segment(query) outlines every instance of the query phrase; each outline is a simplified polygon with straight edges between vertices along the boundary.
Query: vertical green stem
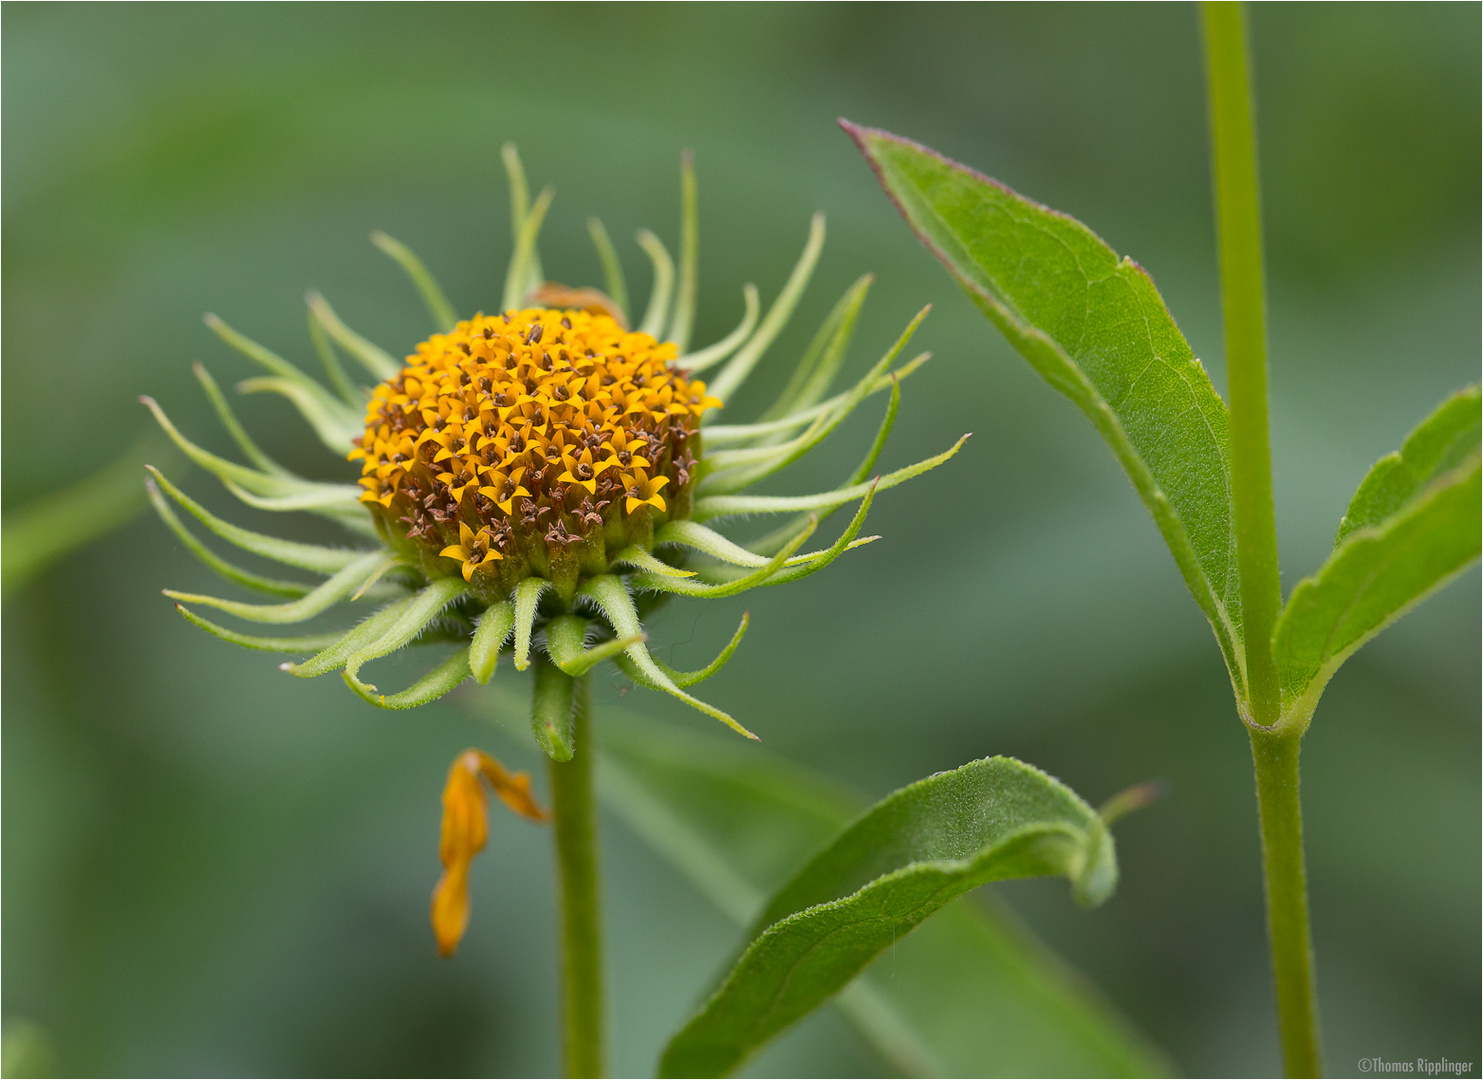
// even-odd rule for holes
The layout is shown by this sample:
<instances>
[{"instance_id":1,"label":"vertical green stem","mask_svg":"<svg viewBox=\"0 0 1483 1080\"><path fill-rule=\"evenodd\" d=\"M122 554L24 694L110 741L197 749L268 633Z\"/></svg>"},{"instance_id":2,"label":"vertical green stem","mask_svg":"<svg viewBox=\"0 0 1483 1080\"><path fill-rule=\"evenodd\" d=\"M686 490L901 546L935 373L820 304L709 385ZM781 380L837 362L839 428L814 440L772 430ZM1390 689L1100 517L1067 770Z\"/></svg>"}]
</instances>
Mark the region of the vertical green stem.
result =
<instances>
[{"instance_id":1,"label":"vertical green stem","mask_svg":"<svg viewBox=\"0 0 1483 1080\"><path fill-rule=\"evenodd\" d=\"M1279 717L1280 698L1270 639L1281 605L1269 442L1263 268L1258 187L1244 12L1239 2L1209 2L1204 4L1214 175L1231 422L1233 502L1251 721L1262 726L1273 726Z\"/></svg>"},{"instance_id":2,"label":"vertical green stem","mask_svg":"<svg viewBox=\"0 0 1483 1080\"><path fill-rule=\"evenodd\" d=\"M564 1054L566 1075L573 1077L597 1077L605 1074L602 942L597 827L592 775L594 752L590 734L588 677L575 680L573 740L576 753L567 761L549 763L559 875Z\"/></svg>"},{"instance_id":3,"label":"vertical green stem","mask_svg":"<svg viewBox=\"0 0 1483 1080\"><path fill-rule=\"evenodd\" d=\"M1303 849L1299 783L1300 733L1250 732L1257 785L1270 942L1273 954L1276 996L1286 1072L1291 1077L1321 1077L1322 1069Z\"/></svg>"},{"instance_id":4,"label":"vertical green stem","mask_svg":"<svg viewBox=\"0 0 1483 1080\"><path fill-rule=\"evenodd\" d=\"M1285 1063L1289 1076L1317 1076L1322 1070L1306 887L1299 792L1299 730L1277 731L1281 716L1280 690L1272 649L1272 633L1282 605L1271 477L1261 227L1244 7L1235 1L1204 3L1214 181L1231 417L1232 485L1246 663L1246 701L1239 703L1250 729L1260 811L1269 934Z\"/></svg>"}]
</instances>

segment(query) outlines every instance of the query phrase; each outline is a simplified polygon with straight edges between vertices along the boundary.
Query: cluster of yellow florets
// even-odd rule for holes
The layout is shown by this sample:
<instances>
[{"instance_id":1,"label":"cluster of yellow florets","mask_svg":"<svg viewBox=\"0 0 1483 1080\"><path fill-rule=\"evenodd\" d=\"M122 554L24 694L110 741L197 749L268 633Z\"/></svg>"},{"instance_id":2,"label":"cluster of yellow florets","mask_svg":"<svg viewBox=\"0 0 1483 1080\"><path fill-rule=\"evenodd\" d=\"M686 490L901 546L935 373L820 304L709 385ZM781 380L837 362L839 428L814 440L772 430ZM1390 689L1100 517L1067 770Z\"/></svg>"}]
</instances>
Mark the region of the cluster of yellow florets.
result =
<instances>
[{"instance_id":1,"label":"cluster of yellow florets","mask_svg":"<svg viewBox=\"0 0 1483 1080\"><path fill-rule=\"evenodd\" d=\"M508 587L533 572L547 576L561 562L604 573L607 553L650 538L655 521L686 514L699 448L700 415L721 403L705 394L705 386L671 367L677 349L644 333L627 331L607 314L584 310L529 309L473 318L422 343L396 376L376 388L368 406L365 434L350 458L363 460L362 501L374 506L395 538L404 537L429 557L458 560L465 580L494 589Z\"/></svg>"}]
</instances>

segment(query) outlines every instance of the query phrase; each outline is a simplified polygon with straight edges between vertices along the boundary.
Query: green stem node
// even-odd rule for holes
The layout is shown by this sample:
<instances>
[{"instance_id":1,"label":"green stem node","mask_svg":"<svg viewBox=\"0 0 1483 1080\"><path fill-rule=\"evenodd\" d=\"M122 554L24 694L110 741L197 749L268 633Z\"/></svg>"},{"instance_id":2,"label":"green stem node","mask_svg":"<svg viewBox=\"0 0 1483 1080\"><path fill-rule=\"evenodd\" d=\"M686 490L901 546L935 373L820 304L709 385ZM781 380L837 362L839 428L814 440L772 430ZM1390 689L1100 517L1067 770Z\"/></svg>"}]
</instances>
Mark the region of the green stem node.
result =
<instances>
[{"instance_id":1,"label":"green stem node","mask_svg":"<svg viewBox=\"0 0 1483 1080\"><path fill-rule=\"evenodd\" d=\"M590 735L590 696L587 676L574 680L573 735L576 752L567 762L550 761L550 775L559 880L559 909L561 949L563 1046L567 1077L600 1077L605 1072L602 942L597 828L592 773L594 750Z\"/></svg>"}]
</instances>

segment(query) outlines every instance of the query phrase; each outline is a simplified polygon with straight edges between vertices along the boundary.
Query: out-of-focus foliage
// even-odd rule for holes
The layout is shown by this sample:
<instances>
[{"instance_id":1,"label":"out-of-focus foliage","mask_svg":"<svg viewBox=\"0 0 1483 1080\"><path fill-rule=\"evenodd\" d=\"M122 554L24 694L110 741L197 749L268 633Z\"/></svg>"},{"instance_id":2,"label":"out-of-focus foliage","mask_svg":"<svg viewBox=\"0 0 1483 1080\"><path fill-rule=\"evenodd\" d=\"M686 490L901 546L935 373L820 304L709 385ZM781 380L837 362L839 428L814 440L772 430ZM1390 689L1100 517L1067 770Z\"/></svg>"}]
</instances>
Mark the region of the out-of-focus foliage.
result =
<instances>
[{"instance_id":1,"label":"out-of-focus foliage","mask_svg":"<svg viewBox=\"0 0 1483 1080\"><path fill-rule=\"evenodd\" d=\"M1172 565L1096 437L1010 352L885 206L834 116L907 132L1077 216L1149 269L1219 390L1222 372L1196 12L1180 7L386 7L6 7L3 17L4 508L11 511L93 473L145 426L135 394L197 401L187 361L200 357L225 384L250 373L198 321L206 309L297 360L303 291L322 288L346 320L395 354L423 335L426 316L366 234L380 227L420 252L460 311L495 307L509 243L497 147L516 138L534 174L560 181L542 252L547 276L582 285L603 280L583 222L601 214L641 295L648 273L632 230L674 216L676 152L693 146L702 187L701 297L695 340L724 336L744 280L779 288L811 211L829 211L831 246L780 358L799 354L833 298L866 268L879 272L857 339L888 340L924 301L938 304L915 341L937 357L909 381L892 445L909 462L974 429L960 457L873 508L875 543L795 588L757 595L748 637L710 692L773 749L877 796L934 771L999 752L1039 764L1094 802L1136 778L1168 776L1170 799L1119 827L1120 893L1088 914L1051 881L992 887L1192 1073L1266 1074L1276 1068L1250 777L1226 677ZM210 581L152 517L53 563L4 608L4 1011L42 1024L66 1073L550 1073L556 1064L554 933L547 838L498 825L472 883L482 915L453 963L439 962L426 926L443 770L479 727L451 703L388 718L332 686L304 685L182 623L157 590ZM1480 19L1477 7L1258 6L1252 17L1271 281L1272 382L1278 516L1290 584L1328 555L1348 493L1436 402L1477 375ZM1478 588L1474 571L1351 659L1331 684L1305 750L1305 797L1325 1034L1336 1070L1362 1055L1478 1060ZM643 1073L737 942L736 928L612 819L605 823L616 1071ZM832 1010L822 1011L756 1059L750 1071L860 1075L887 1068ZM742 612L731 602L661 615L672 667L697 667L725 645ZM325 478L319 448L282 403L259 393L237 410L275 459ZM778 479L778 492L835 483L856 465L848 436ZM783 390L782 366L758 371L744 416ZM598 713L622 688L595 687Z\"/></svg>"}]
</instances>

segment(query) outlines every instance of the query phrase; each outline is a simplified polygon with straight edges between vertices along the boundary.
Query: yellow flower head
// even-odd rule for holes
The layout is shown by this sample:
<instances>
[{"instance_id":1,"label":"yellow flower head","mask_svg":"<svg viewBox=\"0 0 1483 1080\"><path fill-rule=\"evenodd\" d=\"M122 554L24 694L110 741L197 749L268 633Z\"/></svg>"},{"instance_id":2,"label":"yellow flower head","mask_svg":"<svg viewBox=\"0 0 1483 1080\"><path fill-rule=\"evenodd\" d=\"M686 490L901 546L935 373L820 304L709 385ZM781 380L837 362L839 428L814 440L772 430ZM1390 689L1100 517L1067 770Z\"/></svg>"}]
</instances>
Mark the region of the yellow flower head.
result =
<instances>
[{"instance_id":1,"label":"yellow flower head","mask_svg":"<svg viewBox=\"0 0 1483 1080\"><path fill-rule=\"evenodd\" d=\"M361 460L361 497L383 521L391 538L408 541L433 575L449 572L437 560L457 560L463 578L485 597L503 596L529 575L572 577L580 567L605 566L606 554L649 539L656 525L686 512L698 454L700 421L706 411L722 404L674 363L677 346L627 329L602 310L531 308L490 317L479 315L421 343L398 373L374 389L353 459Z\"/></svg>"},{"instance_id":2,"label":"yellow flower head","mask_svg":"<svg viewBox=\"0 0 1483 1080\"><path fill-rule=\"evenodd\" d=\"M874 473L899 405L900 384L926 357L894 366L926 310L850 388L830 394L871 279L858 280L832 310L780 396L757 424L716 425L713 416L755 369L798 304L823 246L823 218L816 215L802 256L765 315L750 284L741 323L721 340L693 351L699 247L694 178L686 159L679 268L653 233L638 238L653 263L654 289L633 331L621 267L605 231L592 227L606 276L605 291L543 283L535 243L550 189L531 205L517 156L507 147L516 242L497 315L460 320L429 272L407 248L379 233L374 241L407 270L438 330L402 362L345 326L321 296L310 295L310 329L329 385L210 316L207 324L267 373L240 386L288 398L335 456L360 462L355 482L317 482L296 475L268 456L248 435L203 367L196 376L248 465L217 456L186 438L152 399L143 399L175 443L241 500L262 511L310 511L345 529L351 544L317 545L256 533L219 519L153 469L149 494L164 523L210 568L237 584L277 597L262 604L166 590L186 620L237 645L304 657L280 668L304 679L338 671L361 698L382 708L409 709L438 699L469 678L486 684L506 651L519 671L535 667L532 733L554 762L570 761L576 751L574 688L598 663L611 662L637 685L665 692L753 738L734 718L688 692L730 660L748 625L746 616L727 648L702 670L676 672L650 653L641 614L670 595L716 599L805 578L872 538L859 536L874 495L948 461L961 445L881 476ZM445 789L441 853L444 871L433 898L432 921L441 950L451 953L468 922L468 866L487 839L485 783L520 815L542 820L526 781L476 750L458 756ZM833 489L806 495L754 495L748 489L804 456L871 396L890 394L879 432L859 465ZM291 625L355 601L379 605L337 633L257 636L219 625L196 613L204 606L260 624ZM407 689L386 694L361 678L361 669L417 641L453 649ZM271 577L228 563L184 526L177 506L229 544L320 579L315 583ZM783 515L782 524L743 546L706 523L757 515ZM856 512L832 544L808 551L803 546L829 514L851 504ZM360 363L376 386L368 392L342 368L342 355ZM715 367L708 385L692 377Z\"/></svg>"}]
</instances>

